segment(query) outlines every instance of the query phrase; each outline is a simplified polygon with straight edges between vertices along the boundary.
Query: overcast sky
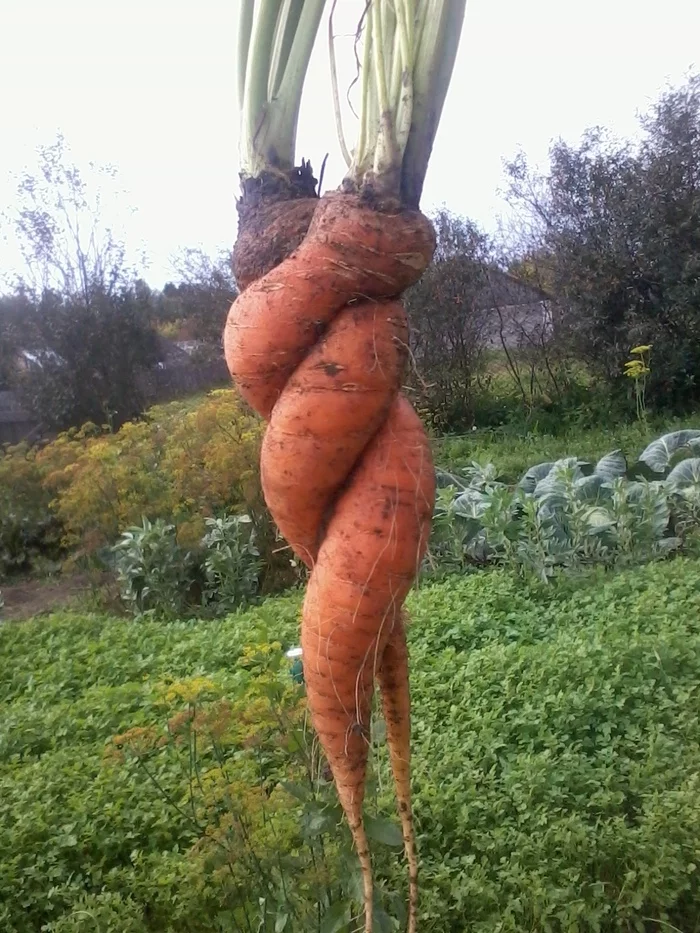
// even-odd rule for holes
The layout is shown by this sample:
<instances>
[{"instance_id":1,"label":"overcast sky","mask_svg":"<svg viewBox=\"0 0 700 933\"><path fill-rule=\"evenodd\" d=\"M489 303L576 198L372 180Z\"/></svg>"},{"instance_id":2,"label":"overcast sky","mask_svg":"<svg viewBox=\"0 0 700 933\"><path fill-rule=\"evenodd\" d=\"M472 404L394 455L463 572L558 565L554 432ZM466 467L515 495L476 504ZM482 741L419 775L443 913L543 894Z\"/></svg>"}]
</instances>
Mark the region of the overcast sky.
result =
<instances>
[{"instance_id":1,"label":"overcast sky","mask_svg":"<svg viewBox=\"0 0 700 933\"><path fill-rule=\"evenodd\" d=\"M134 216L113 215L133 248L144 247L151 261L145 276L155 286L172 276L169 257L182 246L201 246L210 252L233 242L236 229L234 196L237 186L237 126L234 55L238 0L0 0L0 212L12 210L17 173L35 164L35 149L63 133L77 165L106 161L118 167L121 187L127 191L122 205L137 208ZM498 189L503 183L503 161L522 148L533 162L545 160L550 141L560 136L574 143L588 125L603 125L624 138L636 133L638 111L646 109L668 82L679 83L693 66L700 69L700 0L468 0L462 41L423 196L424 211L444 204L493 231L504 208ZM310 69L300 126L298 152L318 167L326 152L330 153L325 187L339 183L344 168L336 142L330 102L326 34L323 26ZM0 239L0 271L18 263L7 223ZM338 0L337 32L345 32L355 16L359 0ZM342 81L348 81L352 63L350 38L338 39Z\"/></svg>"}]
</instances>

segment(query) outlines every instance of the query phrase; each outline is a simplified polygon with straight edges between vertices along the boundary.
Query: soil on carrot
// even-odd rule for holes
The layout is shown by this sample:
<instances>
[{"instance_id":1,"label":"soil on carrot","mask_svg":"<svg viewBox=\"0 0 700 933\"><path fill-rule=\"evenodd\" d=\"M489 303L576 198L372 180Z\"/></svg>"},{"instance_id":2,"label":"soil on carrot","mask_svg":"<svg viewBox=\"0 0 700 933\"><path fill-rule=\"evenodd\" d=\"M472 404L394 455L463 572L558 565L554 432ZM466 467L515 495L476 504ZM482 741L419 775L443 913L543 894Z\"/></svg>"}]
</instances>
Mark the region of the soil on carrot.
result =
<instances>
[{"instance_id":1,"label":"soil on carrot","mask_svg":"<svg viewBox=\"0 0 700 933\"><path fill-rule=\"evenodd\" d=\"M90 589L91 579L87 574L76 573L47 580L31 579L1 587L5 605L0 610L0 622L9 621L19 621L67 607Z\"/></svg>"},{"instance_id":2,"label":"soil on carrot","mask_svg":"<svg viewBox=\"0 0 700 933\"><path fill-rule=\"evenodd\" d=\"M276 266L298 247L304 238L319 200L316 191L316 181L309 163L302 161L302 165L294 169L288 176L265 173L257 178L245 179L242 185L242 194L237 204L239 219L239 230L233 253L233 269L238 287L241 291Z\"/></svg>"}]
</instances>

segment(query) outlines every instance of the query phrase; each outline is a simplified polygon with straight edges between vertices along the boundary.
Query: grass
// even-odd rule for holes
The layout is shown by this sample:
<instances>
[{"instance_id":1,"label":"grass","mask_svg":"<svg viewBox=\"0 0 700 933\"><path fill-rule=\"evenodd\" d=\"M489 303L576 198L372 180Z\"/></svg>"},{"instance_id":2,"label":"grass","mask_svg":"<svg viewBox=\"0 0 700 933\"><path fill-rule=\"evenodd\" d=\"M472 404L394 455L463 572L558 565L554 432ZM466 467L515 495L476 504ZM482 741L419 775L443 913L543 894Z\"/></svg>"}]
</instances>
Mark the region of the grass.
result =
<instances>
[{"instance_id":1,"label":"grass","mask_svg":"<svg viewBox=\"0 0 700 933\"><path fill-rule=\"evenodd\" d=\"M614 574L596 573L582 580L558 579L549 587L527 586L503 571L480 573L422 587L410 598L415 808L422 867L421 930L425 933L595 933L700 929L700 560L680 558ZM188 777L162 756L150 765L171 803L137 770L104 757L112 736L134 728L162 735L167 718L177 714L194 682L219 696L234 697L264 677L240 668L246 645L279 639L285 647L297 642L299 594L291 594L222 621L182 622L166 625L71 612L0 628L0 925L4 933L107 933L184 933L237 930L227 890L210 864L204 862L187 816ZM375 763L380 813L394 812L384 747L380 744ZM404 872L374 848L382 889L402 893ZM238 883L254 906L264 893L260 873L251 872ZM309 931L278 912L256 930ZM300 846L293 833L302 805L285 798L293 835L267 846ZM232 769L246 748L244 742L229 751ZM287 886L299 885L300 869L288 869ZM330 931L349 933L342 921Z\"/></svg>"}]
</instances>

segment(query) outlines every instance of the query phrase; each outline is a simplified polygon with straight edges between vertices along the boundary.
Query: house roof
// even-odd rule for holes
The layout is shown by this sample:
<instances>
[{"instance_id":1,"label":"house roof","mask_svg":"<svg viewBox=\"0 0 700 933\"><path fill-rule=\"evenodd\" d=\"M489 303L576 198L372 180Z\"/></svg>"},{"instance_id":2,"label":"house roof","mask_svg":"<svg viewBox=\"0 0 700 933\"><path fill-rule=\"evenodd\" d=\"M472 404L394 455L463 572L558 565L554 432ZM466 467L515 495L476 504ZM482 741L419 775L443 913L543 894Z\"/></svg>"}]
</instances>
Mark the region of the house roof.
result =
<instances>
[{"instance_id":1,"label":"house roof","mask_svg":"<svg viewBox=\"0 0 700 933\"><path fill-rule=\"evenodd\" d=\"M61 358L55 351L48 349L19 349L18 355L28 363L35 366L42 367L44 362L62 362Z\"/></svg>"},{"instance_id":2,"label":"house roof","mask_svg":"<svg viewBox=\"0 0 700 933\"><path fill-rule=\"evenodd\" d=\"M157 351L159 361L168 365L182 365L190 363L190 353L184 348L179 345L177 341L158 335L157 338Z\"/></svg>"},{"instance_id":3,"label":"house roof","mask_svg":"<svg viewBox=\"0 0 700 933\"><path fill-rule=\"evenodd\" d=\"M550 300L550 296L542 290L520 280L508 272L495 268L489 268L486 273L487 283L484 287L478 303L478 307L489 308L526 305Z\"/></svg>"}]
</instances>

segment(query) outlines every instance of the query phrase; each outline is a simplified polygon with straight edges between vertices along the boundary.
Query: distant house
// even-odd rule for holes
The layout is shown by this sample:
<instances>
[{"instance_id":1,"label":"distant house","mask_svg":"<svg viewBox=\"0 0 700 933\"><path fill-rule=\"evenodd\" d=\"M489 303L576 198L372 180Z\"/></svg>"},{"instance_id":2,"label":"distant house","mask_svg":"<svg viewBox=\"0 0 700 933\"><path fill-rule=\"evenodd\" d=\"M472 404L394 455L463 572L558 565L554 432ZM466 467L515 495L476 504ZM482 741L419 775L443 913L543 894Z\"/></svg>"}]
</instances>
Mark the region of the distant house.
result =
<instances>
[{"instance_id":1,"label":"distant house","mask_svg":"<svg viewBox=\"0 0 700 933\"><path fill-rule=\"evenodd\" d=\"M484 346L491 348L524 348L528 346L540 346L551 338L553 330L553 303L551 297L541 290L522 282L513 276L501 270L492 268L486 271L486 282L476 300L476 306L481 318L481 333Z\"/></svg>"},{"instance_id":2,"label":"distant house","mask_svg":"<svg viewBox=\"0 0 700 933\"><path fill-rule=\"evenodd\" d=\"M0 390L0 445L15 444L25 441L32 442L38 438L40 431L39 427L31 415L23 409L18 396L13 390Z\"/></svg>"},{"instance_id":3,"label":"distant house","mask_svg":"<svg viewBox=\"0 0 700 933\"><path fill-rule=\"evenodd\" d=\"M196 351L201 350L205 347L204 341L198 340L177 340L175 342L178 348L188 354L188 356L192 356Z\"/></svg>"}]
</instances>

